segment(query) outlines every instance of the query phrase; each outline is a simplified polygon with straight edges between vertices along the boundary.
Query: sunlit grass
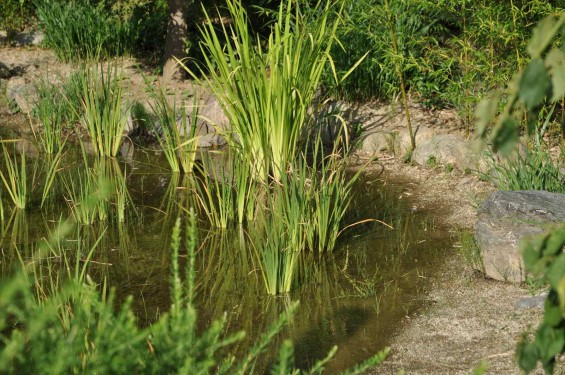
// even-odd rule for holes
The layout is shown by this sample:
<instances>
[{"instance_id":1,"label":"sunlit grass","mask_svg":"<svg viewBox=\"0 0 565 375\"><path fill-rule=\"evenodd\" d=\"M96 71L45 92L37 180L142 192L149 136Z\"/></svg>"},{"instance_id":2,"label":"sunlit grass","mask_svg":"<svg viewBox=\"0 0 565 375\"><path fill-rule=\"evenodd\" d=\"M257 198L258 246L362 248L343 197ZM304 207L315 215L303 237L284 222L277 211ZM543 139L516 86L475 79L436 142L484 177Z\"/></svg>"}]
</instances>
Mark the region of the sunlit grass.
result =
<instances>
[{"instance_id":1,"label":"sunlit grass","mask_svg":"<svg viewBox=\"0 0 565 375\"><path fill-rule=\"evenodd\" d=\"M276 21L273 25L266 47L253 38L246 12L238 0L228 0L227 5L232 21L230 25L222 24L219 32L206 11L207 23L201 29L203 41L202 48L207 69L211 73L203 79L218 99L233 129L233 133L225 133L228 144L239 151L253 178L266 183L271 176L278 181L297 153L300 141L309 123L308 109L316 93L321 75L331 58L329 52L334 41L341 7L330 1L318 6L309 14L316 14L315 19L306 27L309 16L300 10L300 6L291 0L281 2ZM202 75L189 72L194 78L202 80ZM220 40L227 40L225 46Z\"/></svg>"},{"instance_id":2,"label":"sunlit grass","mask_svg":"<svg viewBox=\"0 0 565 375\"><path fill-rule=\"evenodd\" d=\"M81 71L79 77L82 81L82 104L84 111L84 115L82 119L82 124L88 133L93 150L96 155L113 157L117 155L120 149L126 122L125 112L122 107L123 104L121 74L116 63L108 63L99 67L88 68Z\"/></svg>"},{"instance_id":3,"label":"sunlit grass","mask_svg":"<svg viewBox=\"0 0 565 375\"><path fill-rule=\"evenodd\" d=\"M158 124L154 126L153 131L173 172L191 173L193 169L196 157L196 153L198 146L198 137L196 137L197 123L199 109L196 95L189 112L187 107L183 105L179 110L175 104L171 105L162 89L158 91L154 92L152 109L158 120Z\"/></svg>"},{"instance_id":4,"label":"sunlit grass","mask_svg":"<svg viewBox=\"0 0 565 375\"><path fill-rule=\"evenodd\" d=\"M19 163L10 155L4 142L2 143L3 161L4 168L0 170L0 177L4 185L5 190L14 204L19 209L25 209L28 197L27 182L28 177L27 173L25 152L22 152L19 158Z\"/></svg>"}]
</instances>

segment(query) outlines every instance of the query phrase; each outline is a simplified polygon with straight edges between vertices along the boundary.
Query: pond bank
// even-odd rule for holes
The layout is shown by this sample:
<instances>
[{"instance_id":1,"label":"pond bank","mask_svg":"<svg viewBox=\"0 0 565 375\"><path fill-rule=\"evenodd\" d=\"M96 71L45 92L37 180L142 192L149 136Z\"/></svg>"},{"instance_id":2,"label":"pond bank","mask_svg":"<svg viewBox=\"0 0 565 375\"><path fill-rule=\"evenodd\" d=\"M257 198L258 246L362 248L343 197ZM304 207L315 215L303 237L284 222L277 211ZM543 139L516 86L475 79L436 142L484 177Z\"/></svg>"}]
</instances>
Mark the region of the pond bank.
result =
<instances>
[{"instance_id":1,"label":"pond bank","mask_svg":"<svg viewBox=\"0 0 565 375\"><path fill-rule=\"evenodd\" d=\"M542 316L542 308L517 309L515 305L520 299L530 296L528 289L523 286L486 279L471 269L460 252L455 252L444 264L432 282L431 292L427 295L429 306L413 316L405 316L402 328L391 342L391 354L385 363L369 374L394 374L403 369L408 374L469 374L482 363L486 364L486 374L521 374L515 359L515 347L522 334L530 328L535 329ZM383 179L393 181L406 180L406 198L411 200L415 206L432 207L434 211L443 214L435 218L456 237L463 231L473 231L476 220L476 208L495 188L475 177L456 170L449 173L441 167L429 168L409 165L389 157L384 163ZM534 374L544 374L539 368Z\"/></svg>"}]
</instances>

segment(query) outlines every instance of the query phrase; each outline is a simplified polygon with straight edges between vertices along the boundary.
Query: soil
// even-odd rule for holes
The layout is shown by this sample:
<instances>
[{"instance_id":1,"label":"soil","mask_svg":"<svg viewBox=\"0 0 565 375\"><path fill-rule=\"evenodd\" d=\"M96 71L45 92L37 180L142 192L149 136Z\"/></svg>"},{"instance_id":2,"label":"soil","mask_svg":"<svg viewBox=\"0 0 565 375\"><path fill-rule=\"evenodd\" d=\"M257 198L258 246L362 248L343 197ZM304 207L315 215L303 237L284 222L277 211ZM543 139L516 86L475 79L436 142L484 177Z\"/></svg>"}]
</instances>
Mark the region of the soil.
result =
<instances>
[{"instance_id":1,"label":"soil","mask_svg":"<svg viewBox=\"0 0 565 375\"><path fill-rule=\"evenodd\" d=\"M537 325L542 315L541 309L515 309L515 302L530 295L525 286L492 281L484 278L465 263L463 256L458 254L449 257L433 281L433 287L428 297L429 306L414 316L406 316L404 324L390 344L391 354L383 365L369 372L373 374L394 374L402 370L409 374L468 374L483 362L487 365L487 374L520 374L515 359L514 351L522 333ZM386 183L402 181L405 188L400 198L409 200L415 208L442 213L435 220L454 234L463 230L472 231L476 221L476 208L495 187L480 180L478 176L438 166L428 168L404 163L392 154L381 154L372 168L385 168L380 177ZM52 52L36 48L16 48L0 47L0 62L9 68L12 73L23 77L30 82L47 75L59 77L68 75L73 67L58 62ZM158 79L148 68L133 60L124 60L130 93L134 98L143 97L147 80L157 85ZM450 131L461 131L461 123L452 111L429 111L413 105L410 111L418 118L428 117L441 120L438 125ZM8 115L5 100L1 100L0 120L3 125L8 121L26 127L27 121L23 115L16 116ZM191 89L190 81L164 85L168 91L181 93ZM398 130L398 122L389 118L390 126ZM565 373L563 363L557 373Z\"/></svg>"}]
</instances>

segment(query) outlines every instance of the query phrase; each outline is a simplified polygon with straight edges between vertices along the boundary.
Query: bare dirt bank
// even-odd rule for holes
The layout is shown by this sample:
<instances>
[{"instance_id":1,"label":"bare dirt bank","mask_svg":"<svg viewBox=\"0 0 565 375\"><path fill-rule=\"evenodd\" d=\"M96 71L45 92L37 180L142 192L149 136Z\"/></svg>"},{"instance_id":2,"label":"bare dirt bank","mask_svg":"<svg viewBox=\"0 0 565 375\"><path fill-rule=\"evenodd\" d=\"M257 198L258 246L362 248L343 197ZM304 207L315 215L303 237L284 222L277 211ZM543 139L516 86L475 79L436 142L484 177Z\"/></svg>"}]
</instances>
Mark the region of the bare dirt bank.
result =
<instances>
[{"instance_id":1,"label":"bare dirt bank","mask_svg":"<svg viewBox=\"0 0 565 375\"><path fill-rule=\"evenodd\" d=\"M526 286L499 282L487 279L471 269L460 253L456 253L448 258L443 267L434 278L432 288L428 296L429 306L416 315L406 317L404 326L391 341L391 355L382 366L369 372L371 374L395 374L402 370L409 374L469 374L480 365L486 366L486 374L521 374L515 359L515 348L523 332L535 329L542 316L542 308L516 309L516 301L531 295ZM456 170L449 172L442 167L428 168L406 164L390 158L384 162L383 180L395 180L402 179L406 181L405 195L418 208L444 213L436 219L454 234L461 230L473 231L476 220L476 208L494 188L486 182L481 181L475 176L465 174ZM556 372L562 375L565 371L562 362ZM544 374L539 368L535 373Z\"/></svg>"}]
</instances>

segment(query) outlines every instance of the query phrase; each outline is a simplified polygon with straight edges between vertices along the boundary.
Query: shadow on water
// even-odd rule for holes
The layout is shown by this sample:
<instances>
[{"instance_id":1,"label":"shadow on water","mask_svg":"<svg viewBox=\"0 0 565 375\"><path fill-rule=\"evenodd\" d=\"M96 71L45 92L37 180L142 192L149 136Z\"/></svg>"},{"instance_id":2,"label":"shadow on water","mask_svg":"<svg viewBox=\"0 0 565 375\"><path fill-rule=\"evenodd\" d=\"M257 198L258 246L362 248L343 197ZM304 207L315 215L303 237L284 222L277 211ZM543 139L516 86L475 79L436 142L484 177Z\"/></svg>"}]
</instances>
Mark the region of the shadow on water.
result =
<instances>
[{"instance_id":1,"label":"shadow on water","mask_svg":"<svg viewBox=\"0 0 565 375\"><path fill-rule=\"evenodd\" d=\"M310 264L306 271L299 272L300 286L287 296L270 297L265 293L257 258L245 227L235 227L221 231L202 224L199 230L199 245L196 256L197 288L196 306L199 312L199 322L203 327L226 313L228 331L246 330L246 339L236 344L235 353L242 353L293 300L300 300L299 311L278 339L291 338L295 345L296 365L305 367L324 357L335 344L340 349L327 368L327 373L334 373L365 359L387 345L405 318L426 304L425 295L430 279L450 247L449 236L434 224L428 212L414 212L408 202L399 199L402 186L387 185L386 189L376 176L366 175L357 184L347 224L370 218L387 222L394 230L374 221L351 227L340 236L334 253L312 261L313 254L303 254L301 261ZM80 259L96 243L96 249L88 269L89 275L100 283L104 282L115 289L119 300L131 294L134 298L134 307L141 325L149 324L169 307L170 233L176 217L195 204L190 177L167 173L162 160L151 151L139 152L134 160L105 167L118 169L115 174L120 174L126 182L129 198L123 203L123 221L115 214L89 225L78 225L51 257L61 256L56 252L70 252ZM33 249L63 219L71 214L63 183L56 179L51 199L41 210L35 202L32 209L8 211L2 223L1 274L4 278L18 261L17 251L21 253L24 262L32 257ZM76 155L66 155L67 171L84 167L76 162ZM257 368L265 370L276 353L268 352ZM39 201L38 192L32 193L31 202ZM116 206L110 205L107 210L117 210ZM4 209L10 205L4 200Z\"/></svg>"}]
</instances>

